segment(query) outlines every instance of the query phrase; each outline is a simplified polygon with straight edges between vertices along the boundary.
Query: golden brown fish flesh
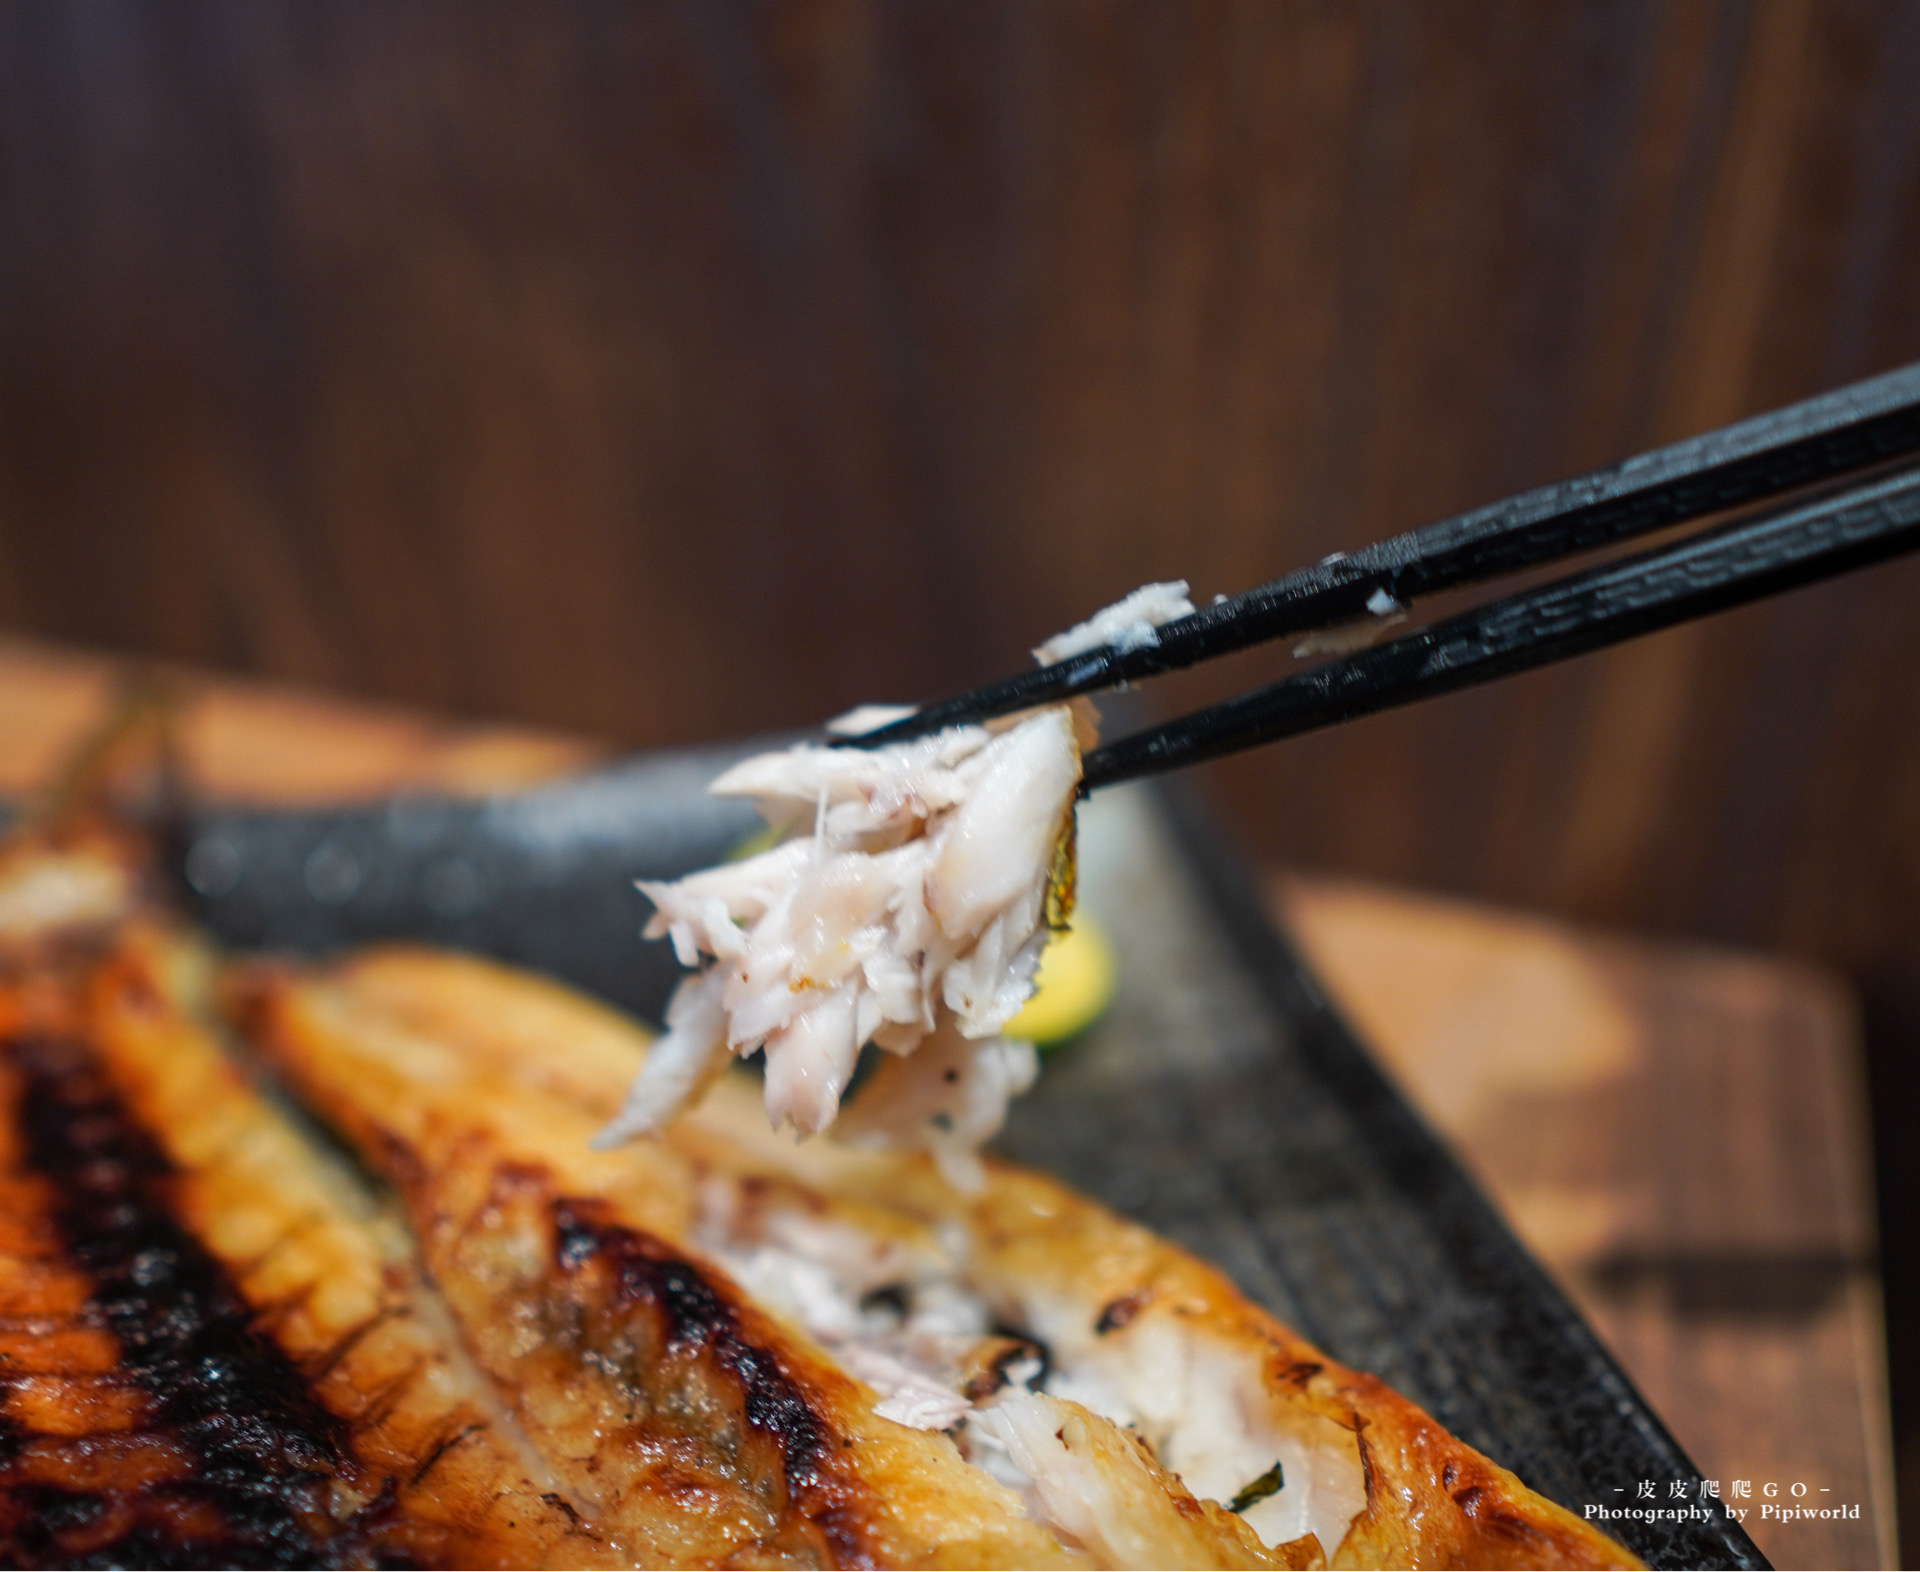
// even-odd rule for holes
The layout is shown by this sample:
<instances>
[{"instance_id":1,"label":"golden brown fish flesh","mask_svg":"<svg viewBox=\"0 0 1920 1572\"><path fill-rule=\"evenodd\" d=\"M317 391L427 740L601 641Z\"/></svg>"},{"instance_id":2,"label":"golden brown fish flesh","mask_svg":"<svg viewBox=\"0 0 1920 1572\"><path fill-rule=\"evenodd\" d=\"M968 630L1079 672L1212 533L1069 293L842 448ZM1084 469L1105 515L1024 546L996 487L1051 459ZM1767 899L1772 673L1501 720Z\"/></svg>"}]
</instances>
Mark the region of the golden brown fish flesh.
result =
<instances>
[{"instance_id":1,"label":"golden brown fish flesh","mask_svg":"<svg viewBox=\"0 0 1920 1572\"><path fill-rule=\"evenodd\" d=\"M1070 1554L1113 1566L1356 1565L1634 1566L1624 1550L1465 1446L1376 1381L1333 1363L1246 1301L1218 1273L1042 1177L993 1163L979 1194L954 1190L927 1158L789 1142L768 1130L751 1083L728 1082L665 1133L612 1153L586 1149L647 1051L644 1033L565 990L471 958L388 948L317 973L257 972L241 987L248 1037L301 1098L393 1183L471 1347L543 1454L573 1457L602 1530L663 1560L816 1557L840 1563L1038 1564Z\"/></svg>"}]
</instances>

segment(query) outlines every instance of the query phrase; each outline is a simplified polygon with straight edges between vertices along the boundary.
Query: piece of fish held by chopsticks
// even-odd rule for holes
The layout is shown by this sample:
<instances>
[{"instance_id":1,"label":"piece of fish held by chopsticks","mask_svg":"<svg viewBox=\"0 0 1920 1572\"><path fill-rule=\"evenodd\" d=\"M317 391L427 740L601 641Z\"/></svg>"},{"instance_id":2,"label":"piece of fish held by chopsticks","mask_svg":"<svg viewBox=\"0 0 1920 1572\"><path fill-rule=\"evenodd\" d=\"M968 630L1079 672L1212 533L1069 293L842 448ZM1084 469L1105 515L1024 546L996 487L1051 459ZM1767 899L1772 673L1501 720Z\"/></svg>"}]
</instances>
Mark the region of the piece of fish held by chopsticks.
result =
<instances>
[{"instance_id":1,"label":"piece of fish held by chopsticks","mask_svg":"<svg viewBox=\"0 0 1920 1572\"><path fill-rule=\"evenodd\" d=\"M526 1431L549 1456L576 1458L599 1530L680 1564L740 1558L994 1565L1080 1558L1108 1566L1634 1566L1627 1552L1452 1437L1377 1381L1339 1366L1247 1302L1217 1272L1045 1178L989 1162L977 1193L955 1191L926 1157L784 1140L768 1127L752 1083L730 1076L665 1133L612 1152L587 1152L583 1138L614 1112L647 1049L643 1032L564 990L473 959L391 948L306 974L265 971L236 986L249 1039L299 1096L400 1187L430 1270Z\"/></svg>"},{"instance_id":2,"label":"piece of fish held by chopsticks","mask_svg":"<svg viewBox=\"0 0 1920 1572\"><path fill-rule=\"evenodd\" d=\"M1074 712L1060 705L1000 727L960 727L908 744L868 751L802 746L745 760L713 783L717 794L749 796L789 839L756 857L642 889L657 905L648 935L671 937L682 963L700 969L682 983L667 1013L668 1032L600 1140L607 1145L660 1129L697 1098L732 1057L765 1050L765 1107L772 1123L811 1136L833 1125L862 1047L871 1043L904 1061L929 1042L941 1045L939 1068L875 1075L858 1097L855 1128L863 1141L929 1150L956 1184L980 1182L974 1152L1000 1125L1008 1099L1030 1085L1037 1067L1032 1047L1000 1035L1027 998L1069 868L1081 753Z\"/></svg>"},{"instance_id":3,"label":"piece of fish held by chopsticks","mask_svg":"<svg viewBox=\"0 0 1920 1572\"><path fill-rule=\"evenodd\" d=\"M711 785L716 795L752 797L783 842L757 856L671 881L640 883L656 909L645 935L671 938L680 962L691 969L666 1010L667 1032L598 1141L605 1146L661 1130L703 1093L732 1057L764 1052L766 1115L803 1138L827 1130L862 1144L929 1152L955 1186L971 1190L983 1182L976 1152L1001 1127L1010 1098L1029 1088L1039 1068L1032 1044L1000 1035L1031 994L1042 947L1071 911L1074 820L1083 749L1097 738L1097 717L1084 699L976 725L956 726L909 743L852 750L803 745L743 760ZM1159 625L1193 613L1184 580L1149 584L1033 650L1043 666L1104 645L1123 652L1157 643ZM838 1119L862 1049L871 1043L895 1056L860 1092L850 1119ZM847 736L911 712L866 705L829 725Z\"/></svg>"},{"instance_id":4,"label":"piece of fish held by chopsticks","mask_svg":"<svg viewBox=\"0 0 1920 1572\"><path fill-rule=\"evenodd\" d=\"M0 925L0 1562L10 1565L614 1565L607 1546L582 1532L568 1504L538 1480L414 1266L404 1236L334 1159L323 1154L240 1076L193 1009L211 966L184 933L146 914L138 840L106 826L69 823L14 838L0 851L0 911L36 915Z\"/></svg>"}]
</instances>

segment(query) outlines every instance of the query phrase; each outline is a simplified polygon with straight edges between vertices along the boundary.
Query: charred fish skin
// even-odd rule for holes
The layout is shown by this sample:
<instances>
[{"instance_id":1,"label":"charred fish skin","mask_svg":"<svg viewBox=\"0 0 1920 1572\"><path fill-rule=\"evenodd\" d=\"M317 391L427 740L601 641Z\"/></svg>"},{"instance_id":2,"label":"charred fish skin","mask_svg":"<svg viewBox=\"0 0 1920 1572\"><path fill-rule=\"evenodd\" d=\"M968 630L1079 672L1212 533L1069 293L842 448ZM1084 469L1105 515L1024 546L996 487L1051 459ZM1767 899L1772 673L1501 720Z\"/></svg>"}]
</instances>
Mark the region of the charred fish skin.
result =
<instances>
[{"instance_id":1,"label":"charred fish skin","mask_svg":"<svg viewBox=\"0 0 1920 1572\"><path fill-rule=\"evenodd\" d=\"M48 1182L52 1223L88 1296L69 1326L111 1340L114 1363L102 1370L97 1343L93 1365L34 1373L66 1382L68 1403L36 1405L42 1431L27 1443L18 1417L21 1380L9 1381L10 1428L22 1439L4 1472L12 1557L27 1565L349 1565L365 1561L367 1518L332 1516L332 1486L353 1476L342 1423L313 1402L298 1371L252 1331L248 1311L221 1270L169 1213L164 1198L168 1167L102 1081L82 1043L18 1037L7 1045L25 1169ZM117 1396L122 1430L80 1435L106 1419L78 1390L88 1376Z\"/></svg>"},{"instance_id":2,"label":"charred fish skin","mask_svg":"<svg viewBox=\"0 0 1920 1572\"><path fill-rule=\"evenodd\" d=\"M167 995L183 951L171 936L133 926L73 959L52 988L42 967L25 990L0 987L0 1077L7 1205L0 1243L0 1563L31 1565L606 1565L611 1558L556 1498L548 1501L463 1381L452 1333L422 1313L418 1277L314 1174L319 1160L239 1076L219 1048Z\"/></svg>"},{"instance_id":3,"label":"charred fish skin","mask_svg":"<svg viewBox=\"0 0 1920 1572\"><path fill-rule=\"evenodd\" d=\"M344 1171L270 1107L187 1010L173 1002L187 955L170 935L136 929L96 975L89 1006L104 1060L129 1101L166 1142L179 1170L173 1193L177 1213L224 1263L255 1313L257 1327L302 1371L316 1399L346 1425L353 1454L367 1480L389 1499L376 1548L380 1561L483 1567L618 1565L621 1553L589 1530L470 1358L399 1220L382 1214L360 1175Z\"/></svg>"},{"instance_id":4,"label":"charred fish skin","mask_svg":"<svg viewBox=\"0 0 1920 1572\"><path fill-rule=\"evenodd\" d=\"M12 1566L81 1565L116 1558L117 1551L158 1537L166 1519L164 1489L188 1476L191 1462L170 1439L154 1433L150 1396L123 1370L117 1341L88 1314L92 1285L66 1255L55 1225L56 1192L46 1179L23 1164L19 1140L20 1078L9 1062L0 1057L0 1391L0 1557Z\"/></svg>"},{"instance_id":5,"label":"charred fish skin","mask_svg":"<svg viewBox=\"0 0 1920 1572\"><path fill-rule=\"evenodd\" d=\"M652 1565L719 1565L743 1555L761 1565L854 1566L882 1564L888 1547L876 1543L833 1456L840 1444L820 1413L820 1397L795 1378L720 1285L659 1239L622 1225L600 1202L557 1194L550 1175L532 1166L497 1168L478 1214L443 1229L425 1245L485 1368L520 1392L529 1428L548 1449L582 1458L585 1467L576 1488L597 1490L589 1509L639 1561Z\"/></svg>"}]
</instances>

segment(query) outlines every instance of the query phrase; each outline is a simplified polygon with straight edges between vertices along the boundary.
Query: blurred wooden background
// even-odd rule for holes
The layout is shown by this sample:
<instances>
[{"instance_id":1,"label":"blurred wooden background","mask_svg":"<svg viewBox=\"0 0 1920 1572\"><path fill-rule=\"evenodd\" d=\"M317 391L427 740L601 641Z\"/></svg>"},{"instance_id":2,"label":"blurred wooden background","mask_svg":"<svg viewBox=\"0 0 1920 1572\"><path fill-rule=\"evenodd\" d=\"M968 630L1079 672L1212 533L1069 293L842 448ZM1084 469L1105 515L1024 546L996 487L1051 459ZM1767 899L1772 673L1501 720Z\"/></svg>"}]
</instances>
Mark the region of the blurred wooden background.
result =
<instances>
[{"instance_id":1,"label":"blurred wooden background","mask_svg":"<svg viewBox=\"0 0 1920 1572\"><path fill-rule=\"evenodd\" d=\"M1029 644L1146 578L1187 576L1204 595L1920 356L1920 12L1913 0L1384 0L1373 3L468 4L105 3L0 9L0 628L654 744L805 723L862 699L926 697L1012 668ZM1896 1407L1910 1500L1920 1500L1920 1176L1899 1143L1920 1081L1920 563L1903 564L1538 675L1218 767L1208 783L1261 854L1606 922L1793 951L1840 965L1863 987L1878 1116ZM1182 703L1277 667L1270 655L1159 694Z\"/></svg>"}]
</instances>

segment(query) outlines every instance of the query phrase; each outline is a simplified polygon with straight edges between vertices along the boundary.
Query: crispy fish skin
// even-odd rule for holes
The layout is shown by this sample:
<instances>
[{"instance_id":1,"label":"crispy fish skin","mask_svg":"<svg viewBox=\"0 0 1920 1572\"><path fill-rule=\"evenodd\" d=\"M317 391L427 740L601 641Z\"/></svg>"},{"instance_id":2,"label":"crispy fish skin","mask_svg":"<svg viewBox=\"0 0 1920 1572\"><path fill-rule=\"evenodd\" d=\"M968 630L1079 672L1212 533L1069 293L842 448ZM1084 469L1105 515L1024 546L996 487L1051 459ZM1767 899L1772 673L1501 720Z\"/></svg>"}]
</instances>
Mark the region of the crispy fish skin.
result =
<instances>
[{"instance_id":1,"label":"crispy fish skin","mask_svg":"<svg viewBox=\"0 0 1920 1572\"><path fill-rule=\"evenodd\" d=\"M1005 1319L1115 1389L1132 1382L1150 1410L1167 1371L1198 1371L1272 1433L1300 1441L1286 1470L1313 1469L1333 1525L1269 1551L1272 1564L1311 1565L1330 1538L1329 1564L1337 1566L1633 1567L1629 1553L1453 1437L1378 1381L1332 1361L1243 1298L1220 1273L1044 1177L993 1163L983 1193L965 1197L942 1182L929 1162L812 1142L798 1148L771 1135L747 1091L724 1085L662 1137L609 1155L585 1151L584 1140L619 1103L645 1039L609 1013L556 987L475 959L395 946L371 951L317 976L255 975L244 987L251 1034L306 1100L403 1188L436 1278L473 1284L466 1323L513 1304L482 1363L503 1382L524 1381L529 1404L554 1402L541 1360L607 1362L606 1337L615 1325L624 1384L653 1403L714 1353L705 1304L719 1303L747 1346L766 1350L831 1427L862 1411L856 1388L794 1335L751 1310L724 1279L685 1252L698 1174L723 1172L815 1208L966 1234L969 1277ZM1260 1564L1237 1528L1222 1538L1154 1539L1171 1564ZM941 1492L908 1511L887 1458L875 1469L865 1445L852 1448L865 1487L890 1495L909 1524L948 1506ZM916 1560L910 1535L827 1540L833 1557ZM1083 1451L1098 1455L1121 1433L1087 1413ZM683 1389L683 1408L733 1389L708 1373ZM1193 1446L1169 1420L1160 1445ZM1212 1506L1189 1497L1188 1526ZM918 1548L955 1546L936 1533Z\"/></svg>"},{"instance_id":2,"label":"crispy fish skin","mask_svg":"<svg viewBox=\"0 0 1920 1572\"><path fill-rule=\"evenodd\" d=\"M167 1164L153 1141L117 1099L85 1035L43 987L25 1010L14 1010L1 1046L8 1198L19 1206L0 1270L9 1323L0 1373L8 1446L0 1468L0 1548L19 1565L351 1564L368 1560L366 1505L338 1418L310 1399L292 1366L250 1329L247 1308L166 1205Z\"/></svg>"},{"instance_id":3,"label":"crispy fish skin","mask_svg":"<svg viewBox=\"0 0 1920 1572\"><path fill-rule=\"evenodd\" d=\"M342 1501L355 1492L379 1503L371 1546L380 1559L475 1567L619 1565L624 1558L590 1532L514 1429L418 1270L401 1226L368 1210L368 1201L247 1083L218 1044L174 1001L180 973L194 970L194 952L166 929L137 928L126 934L91 979L87 1008L101 1064L135 1118L155 1133L174 1169L170 1200L179 1223L218 1261L258 1329L298 1372L313 1401L339 1421L354 1481L334 1491Z\"/></svg>"},{"instance_id":4,"label":"crispy fish skin","mask_svg":"<svg viewBox=\"0 0 1920 1572\"><path fill-rule=\"evenodd\" d=\"M534 1483L521 1448L413 1265L402 1227L382 1224L364 1197L240 1076L186 999L205 964L178 930L147 918L138 839L69 820L0 847L0 1370L0 1565L587 1566L618 1564L550 1486Z\"/></svg>"},{"instance_id":5,"label":"crispy fish skin","mask_svg":"<svg viewBox=\"0 0 1920 1572\"><path fill-rule=\"evenodd\" d=\"M788 1178L820 1194L855 1204L884 1204L932 1222L966 1229L970 1277L1005 1320L1047 1343L1058 1362L1074 1364L1148 1408L1155 1397L1177 1398L1188 1369L1209 1365L1215 1386L1234 1389L1248 1407L1264 1399L1281 1429L1348 1432L1359 1457L1363 1496L1351 1521L1326 1558L1332 1567L1635 1567L1640 1563L1624 1548L1457 1439L1378 1379L1335 1362L1250 1302L1220 1272L1042 1175L990 1161L988 1187L975 1198L956 1193L924 1165L817 1143L795 1148L769 1137L748 1098L723 1085L673 1133L678 1142L747 1152L764 1173Z\"/></svg>"},{"instance_id":6,"label":"crispy fish skin","mask_svg":"<svg viewBox=\"0 0 1920 1572\"><path fill-rule=\"evenodd\" d=\"M9 1063L0 1063L0 1553L14 1565L79 1565L139 1538L165 1538L169 1520L194 1461L157 1423L150 1393L123 1368L118 1340L87 1314L93 1283L66 1255L55 1218L59 1197L49 1179L28 1166L18 1137L24 1078Z\"/></svg>"},{"instance_id":7,"label":"crispy fish skin","mask_svg":"<svg viewBox=\"0 0 1920 1572\"><path fill-rule=\"evenodd\" d=\"M1024 1512L1017 1495L963 1461L951 1440L876 1417L874 1392L841 1372L804 1334L762 1312L717 1268L690 1248L699 1169L660 1142L604 1154L587 1145L605 1114L587 1105L597 1069L619 1067L604 1087L615 1105L638 1061L635 1031L562 993L476 962L434 960L429 987L397 1010L354 988L351 962L338 977L257 973L238 989L246 1034L293 1089L401 1193L428 1269L445 1292L479 1364L512 1399L519 1420L607 1538L647 1565L1049 1566L1082 1564ZM431 983L480 978L480 994ZM581 1029L551 1036L556 1015Z\"/></svg>"}]
</instances>

